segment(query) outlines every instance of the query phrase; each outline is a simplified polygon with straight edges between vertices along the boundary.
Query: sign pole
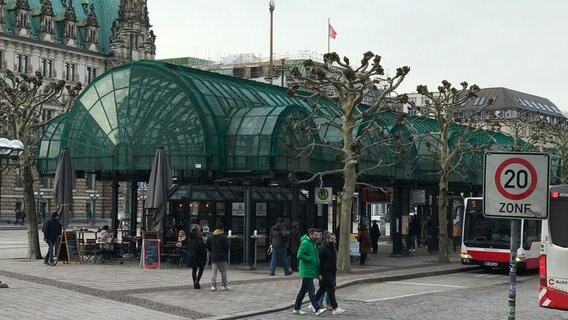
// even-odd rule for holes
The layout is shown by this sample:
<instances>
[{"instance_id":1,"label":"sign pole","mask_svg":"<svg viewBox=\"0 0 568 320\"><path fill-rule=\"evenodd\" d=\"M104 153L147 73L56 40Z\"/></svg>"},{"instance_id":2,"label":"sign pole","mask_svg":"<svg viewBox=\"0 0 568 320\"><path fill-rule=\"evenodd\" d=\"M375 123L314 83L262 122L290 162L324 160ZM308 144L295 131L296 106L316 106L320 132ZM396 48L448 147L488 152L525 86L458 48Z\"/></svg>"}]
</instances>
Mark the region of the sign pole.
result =
<instances>
[{"instance_id":1,"label":"sign pole","mask_svg":"<svg viewBox=\"0 0 568 320\"><path fill-rule=\"evenodd\" d=\"M511 219L511 229L510 252L509 285L508 308L508 320L515 320L516 306L516 288L517 266L517 250L519 246L520 219Z\"/></svg>"}]
</instances>

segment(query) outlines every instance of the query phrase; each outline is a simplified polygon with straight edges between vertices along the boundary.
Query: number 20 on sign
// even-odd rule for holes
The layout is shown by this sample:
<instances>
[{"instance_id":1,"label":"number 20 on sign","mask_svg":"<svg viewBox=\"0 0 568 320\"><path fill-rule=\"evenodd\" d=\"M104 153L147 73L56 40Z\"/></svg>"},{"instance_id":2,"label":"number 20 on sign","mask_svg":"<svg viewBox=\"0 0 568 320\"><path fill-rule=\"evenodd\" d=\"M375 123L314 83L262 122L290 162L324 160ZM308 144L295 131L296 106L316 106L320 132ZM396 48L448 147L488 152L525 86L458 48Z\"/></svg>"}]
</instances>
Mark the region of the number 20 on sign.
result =
<instances>
[{"instance_id":1,"label":"number 20 on sign","mask_svg":"<svg viewBox=\"0 0 568 320\"><path fill-rule=\"evenodd\" d=\"M521 218L534 219L546 219L548 212L548 194L550 157L545 153L533 153L513 152L509 153L499 152L489 152L485 155L484 178L484 214L489 217Z\"/></svg>"}]
</instances>

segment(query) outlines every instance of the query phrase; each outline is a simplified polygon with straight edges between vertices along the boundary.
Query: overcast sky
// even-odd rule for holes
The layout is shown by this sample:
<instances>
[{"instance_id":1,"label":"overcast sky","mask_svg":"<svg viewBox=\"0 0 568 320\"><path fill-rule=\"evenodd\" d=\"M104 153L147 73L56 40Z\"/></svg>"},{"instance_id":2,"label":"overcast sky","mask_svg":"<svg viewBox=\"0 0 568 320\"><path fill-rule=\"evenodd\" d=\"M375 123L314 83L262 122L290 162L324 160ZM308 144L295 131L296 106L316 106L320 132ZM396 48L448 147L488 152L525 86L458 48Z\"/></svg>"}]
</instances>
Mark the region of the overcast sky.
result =
<instances>
[{"instance_id":1,"label":"overcast sky","mask_svg":"<svg viewBox=\"0 0 568 320\"><path fill-rule=\"evenodd\" d=\"M273 45L275 56L288 55L296 56L308 52L319 57L328 50L328 17L337 34L336 40L331 39L331 50L358 62L364 52L369 50L382 56L382 66L393 74L397 67L406 65L412 68L400 92L415 92L417 84L424 84L434 89L445 79L456 85L464 80L471 84L475 83L482 87L503 87L547 98L568 113L568 0L535 1L531 0L293 0L275 0ZM251 53L269 59L269 20L268 0L148 0L150 20L156 35L157 59L191 56L215 60L230 54Z\"/></svg>"}]
</instances>

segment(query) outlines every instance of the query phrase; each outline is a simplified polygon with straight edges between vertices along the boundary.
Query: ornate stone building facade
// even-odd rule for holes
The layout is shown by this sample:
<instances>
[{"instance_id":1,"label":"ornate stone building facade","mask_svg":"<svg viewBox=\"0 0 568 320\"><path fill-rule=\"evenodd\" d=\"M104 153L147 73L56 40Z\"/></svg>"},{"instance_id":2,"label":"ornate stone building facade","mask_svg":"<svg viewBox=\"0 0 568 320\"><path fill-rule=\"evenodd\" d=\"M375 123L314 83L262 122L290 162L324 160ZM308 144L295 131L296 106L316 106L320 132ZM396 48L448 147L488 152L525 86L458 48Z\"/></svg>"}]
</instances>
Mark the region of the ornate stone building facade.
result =
<instances>
[{"instance_id":1,"label":"ornate stone building facade","mask_svg":"<svg viewBox=\"0 0 568 320\"><path fill-rule=\"evenodd\" d=\"M0 0L0 73L10 70L17 74L40 72L48 84L52 81L63 80L72 85L80 81L84 86L113 67L134 60L147 59L152 61L155 57L155 37L150 24L146 0ZM95 211L100 218L110 210L110 200L106 200L111 188L105 183L96 181L93 174L78 178L73 211L77 217ZM9 166L2 174L0 206L0 222L13 221L15 210L19 208L29 213L23 206L23 198L19 172L16 168ZM38 178L36 198L40 213L45 214L55 209L53 198L53 181L48 178ZM60 105L44 105L41 120L46 121L64 111ZM0 123L0 137L11 138L5 128ZM98 201L92 201L90 196L99 194Z\"/></svg>"}]
</instances>

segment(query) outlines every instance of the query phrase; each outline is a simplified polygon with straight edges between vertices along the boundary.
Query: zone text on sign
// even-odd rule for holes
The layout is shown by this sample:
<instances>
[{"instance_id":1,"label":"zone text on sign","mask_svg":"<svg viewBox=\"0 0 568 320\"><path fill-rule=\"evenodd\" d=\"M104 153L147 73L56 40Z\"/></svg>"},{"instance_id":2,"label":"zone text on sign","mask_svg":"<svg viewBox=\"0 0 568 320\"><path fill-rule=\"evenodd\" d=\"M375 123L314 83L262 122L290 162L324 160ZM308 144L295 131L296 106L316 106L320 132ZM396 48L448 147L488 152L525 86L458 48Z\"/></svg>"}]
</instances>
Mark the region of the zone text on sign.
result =
<instances>
[{"instance_id":1,"label":"zone text on sign","mask_svg":"<svg viewBox=\"0 0 568 320\"><path fill-rule=\"evenodd\" d=\"M531 211L531 204L529 203L506 203L500 202L499 205L500 206L499 213L520 213L524 214L532 212Z\"/></svg>"}]
</instances>

